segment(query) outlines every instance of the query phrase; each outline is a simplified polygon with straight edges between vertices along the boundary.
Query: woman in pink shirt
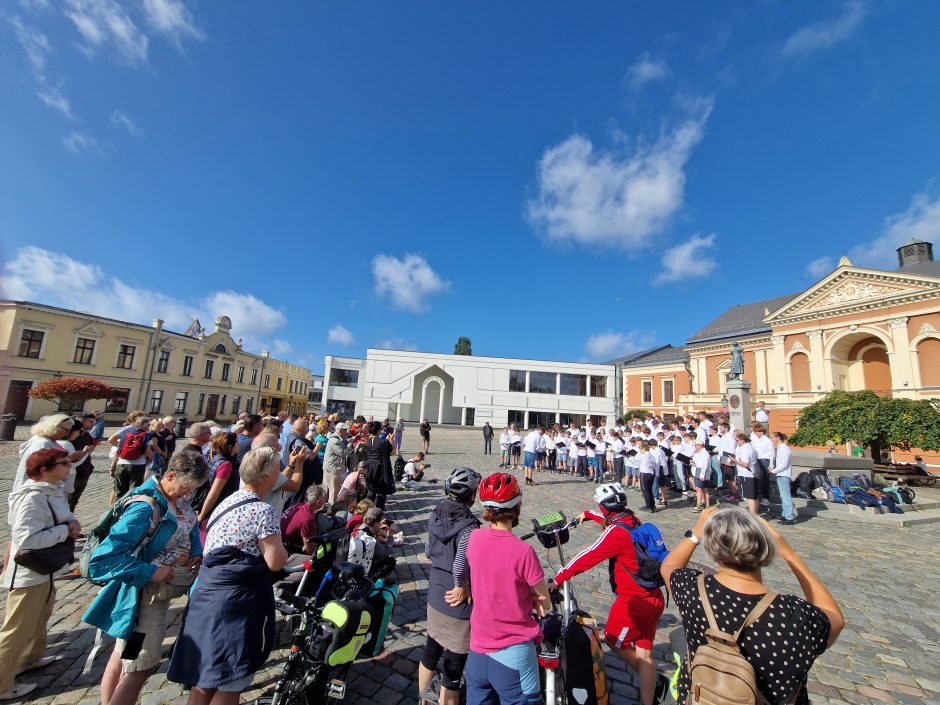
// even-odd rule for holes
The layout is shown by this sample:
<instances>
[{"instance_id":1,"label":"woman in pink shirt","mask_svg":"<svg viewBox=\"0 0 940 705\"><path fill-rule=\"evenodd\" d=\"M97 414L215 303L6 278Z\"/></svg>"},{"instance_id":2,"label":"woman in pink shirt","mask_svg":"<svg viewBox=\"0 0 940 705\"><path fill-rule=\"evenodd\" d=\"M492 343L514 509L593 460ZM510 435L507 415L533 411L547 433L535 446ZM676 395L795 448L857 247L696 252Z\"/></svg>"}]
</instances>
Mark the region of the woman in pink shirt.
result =
<instances>
[{"instance_id":1,"label":"woman in pink shirt","mask_svg":"<svg viewBox=\"0 0 940 705\"><path fill-rule=\"evenodd\" d=\"M517 479L507 473L494 473L484 479L479 486L479 498L484 507L483 520L491 525L471 532L467 548L473 609L470 620L470 651L466 667L467 705L534 705L542 703L535 643L541 640L539 626L532 613L534 608L541 613L548 600L548 590L540 562L533 548L514 535L512 529L519 523L522 495Z\"/></svg>"}]
</instances>

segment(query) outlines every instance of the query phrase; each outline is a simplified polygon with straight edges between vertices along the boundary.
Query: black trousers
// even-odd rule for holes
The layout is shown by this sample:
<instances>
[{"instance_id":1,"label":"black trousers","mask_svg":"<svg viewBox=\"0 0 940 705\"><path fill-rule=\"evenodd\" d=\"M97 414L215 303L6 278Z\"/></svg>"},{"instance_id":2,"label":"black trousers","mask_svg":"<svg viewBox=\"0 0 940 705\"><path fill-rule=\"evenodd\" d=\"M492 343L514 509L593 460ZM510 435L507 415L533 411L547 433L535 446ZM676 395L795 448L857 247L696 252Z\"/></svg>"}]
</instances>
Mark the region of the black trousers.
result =
<instances>
[{"instance_id":1,"label":"black trousers","mask_svg":"<svg viewBox=\"0 0 940 705\"><path fill-rule=\"evenodd\" d=\"M757 487L758 499L767 499L769 502L769 494L770 474L769 469L771 461L758 459L757 473L755 471L755 479L757 483Z\"/></svg>"},{"instance_id":2,"label":"black trousers","mask_svg":"<svg viewBox=\"0 0 940 705\"><path fill-rule=\"evenodd\" d=\"M384 508L386 500L386 495L378 493L370 489L367 494L367 498L373 502L375 507Z\"/></svg>"},{"instance_id":3,"label":"black trousers","mask_svg":"<svg viewBox=\"0 0 940 705\"><path fill-rule=\"evenodd\" d=\"M655 474L644 473L640 473L640 484L642 493L644 498L645 506L651 510L655 510L655 503L652 490L655 477Z\"/></svg>"},{"instance_id":4,"label":"black trousers","mask_svg":"<svg viewBox=\"0 0 940 705\"><path fill-rule=\"evenodd\" d=\"M484 454L492 454L492 437L484 437Z\"/></svg>"}]
</instances>

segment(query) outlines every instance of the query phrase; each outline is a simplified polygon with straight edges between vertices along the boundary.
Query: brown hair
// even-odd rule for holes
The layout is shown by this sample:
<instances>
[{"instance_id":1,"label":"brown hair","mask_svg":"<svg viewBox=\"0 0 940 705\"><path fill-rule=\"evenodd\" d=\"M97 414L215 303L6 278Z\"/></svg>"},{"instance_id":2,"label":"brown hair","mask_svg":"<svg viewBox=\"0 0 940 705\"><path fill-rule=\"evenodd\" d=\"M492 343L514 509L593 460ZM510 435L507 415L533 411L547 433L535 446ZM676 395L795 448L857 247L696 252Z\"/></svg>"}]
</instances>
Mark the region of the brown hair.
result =
<instances>
[{"instance_id":1,"label":"brown hair","mask_svg":"<svg viewBox=\"0 0 940 705\"><path fill-rule=\"evenodd\" d=\"M237 443L238 438L237 434L230 432L218 433L211 441L211 445L214 452L223 455L230 454L231 451Z\"/></svg>"},{"instance_id":2,"label":"brown hair","mask_svg":"<svg viewBox=\"0 0 940 705\"><path fill-rule=\"evenodd\" d=\"M521 503L511 508L485 508L482 514L482 520L486 522L493 522L504 521L511 518L514 522L518 522L521 511Z\"/></svg>"}]
</instances>

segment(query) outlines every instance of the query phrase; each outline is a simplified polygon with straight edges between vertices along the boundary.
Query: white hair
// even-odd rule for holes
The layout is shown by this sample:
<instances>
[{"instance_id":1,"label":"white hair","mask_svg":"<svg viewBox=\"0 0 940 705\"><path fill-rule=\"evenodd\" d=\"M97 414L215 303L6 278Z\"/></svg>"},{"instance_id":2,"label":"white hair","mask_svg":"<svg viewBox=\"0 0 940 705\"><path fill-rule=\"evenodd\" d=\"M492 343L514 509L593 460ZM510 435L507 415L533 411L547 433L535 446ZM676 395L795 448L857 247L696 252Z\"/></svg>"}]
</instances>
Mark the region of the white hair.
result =
<instances>
[{"instance_id":1,"label":"white hair","mask_svg":"<svg viewBox=\"0 0 940 705\"><path fill-rule=\"evenodd\" d=\"M701 542L704 549L716 563L729 568L746 572L753 572L770 564L774 559L776 552L776 543L770 531L755 515L734 507L721 507L709 520L704 529Z\"/></svg>"},{"instance_id":2,"label":"white hair","mask_svg":"<svg viewBox=\"0 0 940 705\"><path fill-rule=\"evenodd\" d=\"M65 414L52 414L40 418L38 422L31 427L31 434L34 436L40 436L49 437L55 434L58 430L60 425L67 421L71 422L71 417Z\"/></svg>"}]
</instances>

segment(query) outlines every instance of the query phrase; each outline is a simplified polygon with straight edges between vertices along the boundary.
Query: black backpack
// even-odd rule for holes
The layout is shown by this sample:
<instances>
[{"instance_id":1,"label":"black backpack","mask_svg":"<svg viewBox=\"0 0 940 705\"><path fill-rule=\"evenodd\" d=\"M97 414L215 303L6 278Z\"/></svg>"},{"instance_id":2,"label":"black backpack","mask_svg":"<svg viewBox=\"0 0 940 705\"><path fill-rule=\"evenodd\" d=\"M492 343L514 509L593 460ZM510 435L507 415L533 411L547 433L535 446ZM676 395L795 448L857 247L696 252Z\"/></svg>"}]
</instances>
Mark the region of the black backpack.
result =
<instances>
[{"instance_id":1,"label":"black backpack","mask_svg":"<svg viewBox=\"0 0 940 705\"><path fill-rule=\"evenodd\" d=\"M399 454L394 464L394 477L396 482L400 482L404 477L404 472L406 464L401 455Z\"/></svg>"}]
</instances>

